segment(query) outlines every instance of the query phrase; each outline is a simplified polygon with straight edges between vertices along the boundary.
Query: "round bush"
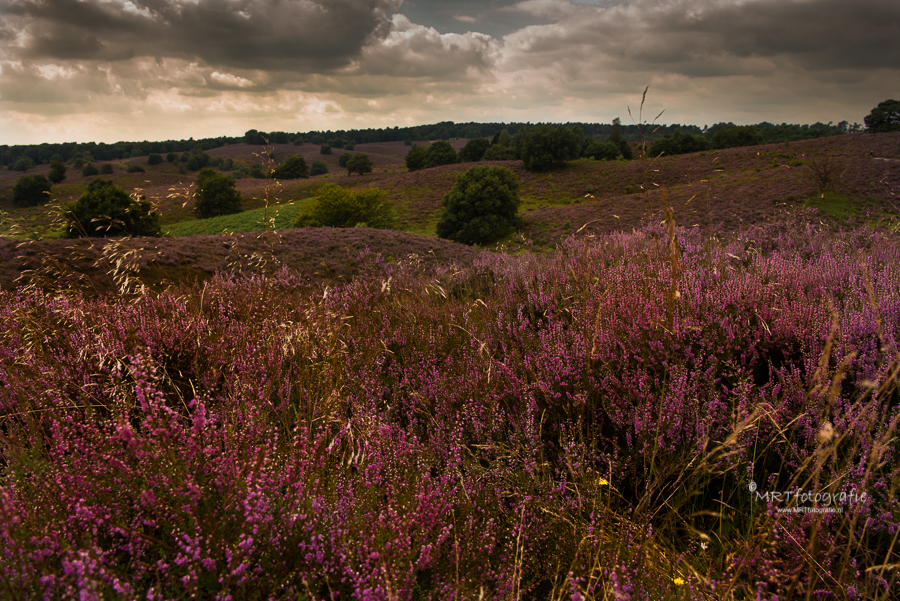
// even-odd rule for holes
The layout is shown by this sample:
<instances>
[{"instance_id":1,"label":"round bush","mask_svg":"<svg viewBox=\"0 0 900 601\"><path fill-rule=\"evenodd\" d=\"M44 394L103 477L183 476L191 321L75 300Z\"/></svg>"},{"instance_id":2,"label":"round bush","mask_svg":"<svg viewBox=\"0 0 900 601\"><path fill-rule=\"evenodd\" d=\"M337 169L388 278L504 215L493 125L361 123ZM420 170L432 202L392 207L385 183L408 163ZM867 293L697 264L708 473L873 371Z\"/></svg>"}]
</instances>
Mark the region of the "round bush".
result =
<instances>
[{"instance_id":1,"label":"round bush","mask_svg":"<svg viewBox=\"0 0 900 601\"><path fill-rule=\"evenodd\" d=\"M289 179L308 178L310 175L310 171L304 158L300 154L294 155L287 158L273 170L272 177L276 179Z\"/></svg>"},{"instance_id":2,"label":"round bush","mask_svg":"<svg viewBox=\"0 0 900 601\"><path fill-rule=\"evenodd\" d=\"M146 172L146 171L143 166L135 164L132 164L127 167L127 172L130 173L142 173Z\"/></svg>"},{"instance_id":3,"label":"round bush","mask_svg":"<svg viewBox=\"0 0 900 601\"><path fill-rule=\"evenodd\" d=\"M95 165L91 164L87 164L82 170L82 176L87 177L101 174L99 170Z\"/></svg>"},{"instance_id":4,"label":"round bush","mask_svg":"<svg viewBox=\"0 0 900 601\"><path fill-rule=\"evenodd\" d=\"M160 164L164 161L160 153L150 153L147 160L147 164L152 166Z\"/></svg>"},{"instance_id":5,"label":"round bush","mask_svg":"<svg viewBox=\"0 0 900 601\"><path fill-rule=\"evenodd\" d=\"M47 178L53 183L56 184L60 183L66 179L66 172L67 170L65 164L59 160L51 160L50 165L50 170Z\"/></svg>"},{"instance_id":6,"label":"round bush","mask_svg":"<svg viewBox=\"0 0 900 601\"><path fill-rule=\"evenodd\" d=\"M159 236L160 232L157 213L151 211L151 205L143 196L135 200L110 180L96 179L89 184L87 192L81 196L77 202L65 208L64 216L68 222L66 237L75 238L82 236L95 237L118 236Z\"/></svg>"},{"instance_id":7,"label":"round bush","mask_svg":"<svg viewBox=\"0 0 900 601\"><path fill-rule=\"evenodd\" d=\"M514 173L505 167L481 165L471 168L460 176L451 190L443 199L444 211L437 225L437 233L439 237L467 244L483 244L492 242L506 235L516 222L519 204L519 183Z\"/></svg>"},{"instance_id":8,"label":"round bush","mask_svg":"<svg viewBox=\"0 0 900 601\"><path fill-rule=\"evenodd\" d=\"M319 190L315 203L297 216L293 227L352 227L363 226L381 229L387 229L393 226L395 219L393 209L384 202L388 192L375 188L354 191L337 185L327 185Z\"/></svg>"},{"instance_id":9,"label":"round bush","mask_svg":"<svg viewBox=\"0 0 900 601\"><path fill-rule=\"evenodd\" d=\"M374 163L370 159L367 154L361 153L357 153L347 161L346 167L348 171L348 175L352 175L353 173L357 173L361 175L371 173L374 167Z\"/></svg>"},{"instance_id":10,"label":"round bush","mask_svg":"<svg viewBox=\"0 0 900 601\"><path fill-rule=\"evenodd\" d=\"M323 161L317 160L312 163L310 170L310 175L313 176L325 174L329 173L327 165Z\"/></svg>"},{"instance_id":11,"label":"round bush","mask_svg":"<svg viewBox=\"0 0 900 601\"><path fill-rule=\"evenodd\" d=\"M240 193L236 190L234 178L218 173L211 169L204 169L199 172L197 180L198 186L195 195L195 213L201 219L242 212L241 197Z\"/></svg>"},{"instance_id":12,"label":"round bush","mask_svg":"<svg viewBox=\"0 0 900 601\"><path fill-rule=\"evenodd\" d=\"M13 190L13 204L18 207L28 207L35 206L49 199L49 194L52 184L44 175L33 175L20 178L16 183Z\"/></svg>"}]
</instances>

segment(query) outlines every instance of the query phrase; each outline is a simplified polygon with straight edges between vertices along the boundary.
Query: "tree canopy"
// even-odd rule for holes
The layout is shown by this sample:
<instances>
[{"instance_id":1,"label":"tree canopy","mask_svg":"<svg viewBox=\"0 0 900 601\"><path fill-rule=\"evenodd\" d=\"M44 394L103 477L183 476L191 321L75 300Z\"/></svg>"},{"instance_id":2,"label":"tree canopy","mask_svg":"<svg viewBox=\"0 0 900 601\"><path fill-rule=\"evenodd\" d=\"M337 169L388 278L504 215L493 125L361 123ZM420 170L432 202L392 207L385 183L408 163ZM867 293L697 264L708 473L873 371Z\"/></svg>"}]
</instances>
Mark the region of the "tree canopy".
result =
<instances>
[{"instance_id":1,"label":"tree canopy","mask_svg":"<svg viewBox=\"0 0 900 601\"><path fill-rule=\"evenodd\" d=\"M197 180L198 187L195 193L195 212L199 218L206 218L242 212L241 193L236 189L234 178L217 172L211 169L205 169L199 172Z\"/></svg>"},{"instance_id":2,"label":"tree canopy","mask_svg":"<svg viewBox=\"0 0 900 601\"><path fill-rule=\"evenodd\" d=\"M352 175L353 173L357 173L361 175L371 173L374 167L373 161L369 158L367 154L361 153L357 153L349 159L346 164L346 167L348 171L348 175Z\"/></svg>"},{"instance_id":3,"label":"tree canopy","mask_svg":"<svg viewBox=\"0 0 900 601\"><path fill-rule=\"evenodd\" d=\"M889 99L878 104L864 119L866 126L870 132L883 132L900 131L900 101Z\"/></svg>"},{"instance_id":4,"label":"tree canopy","mask_svg":"<svg viewBox=\"0 0 900 601\"><path fill-rule=\"evenodd\" d=\"M144 196L134 199L110 180L96 179L89 184L87 191L76 202L65 207L64 216L68 223L66 237L75 238L83 236L94 237L119 236L160 236L160 231L157 213L151 211L151 206Z\"/></svg>"},{"instance_id":5,"label":"tree canopy","mask_svg":"<svg viewBox=\"0 0 900 601\"><path fill-rule=\"evenodd\" d=\"M516 222L519 204L519 183L514 173L505 167L498 166L478 165L461 174L452 189L444 197L442 202L444 209L436 230L439 237L467 244L489 243L506 235Z\"/></svg>"},{"instance_id":6,"label":"tree canopy","mask_svg":"<svg viewBox=\"0 0 900 601\"><path fill-rule=\"evenodd\" d=\"M555 128L545 125L540 125L528 131L522 141L520 154L526 168L530 171L536 171L548 169L579 157L581 152L582 138L581 131L562 126Z\"/></svg>"},{"instance_id":7,"label":"tree canopy","mask_svg":"<svg viewBox=\"0 0 900 601\"><path fill-rule=\"evenodd\" d=\"M343 228L363 226L381 229L387 229L393 227L395 220L394 212L391 206L384 202L388 192L375 188L368 188L358 191L331 184L325 186L318 191L315 202L296 217L294 227L339 227Z\"/></svg>"},{"instance_id":8,"label":"tree canopy","mask_svg":"<svg viewBox=\"0 0 900 601\"><path fill-rule=\"evenodd\" d=\"M13 204L17 207L28 207L35 206L44 202L50 198L49 194L52 184L44 175L32 175L19 178L16 183L13 189Z\"/></svg>"},{"instance_id":9,"label":"tree canopy","mask_svg":"<svg viewBox=\"0 0 900 601\"><path fill-rule=\"evenodd\" d=\"M300 154L294 155L287 158L274 169L272 175L275 179L283 179L287 180L303 178L308 178L310 174L309 168L304 158Z\"/></svg>"}]
</instances>

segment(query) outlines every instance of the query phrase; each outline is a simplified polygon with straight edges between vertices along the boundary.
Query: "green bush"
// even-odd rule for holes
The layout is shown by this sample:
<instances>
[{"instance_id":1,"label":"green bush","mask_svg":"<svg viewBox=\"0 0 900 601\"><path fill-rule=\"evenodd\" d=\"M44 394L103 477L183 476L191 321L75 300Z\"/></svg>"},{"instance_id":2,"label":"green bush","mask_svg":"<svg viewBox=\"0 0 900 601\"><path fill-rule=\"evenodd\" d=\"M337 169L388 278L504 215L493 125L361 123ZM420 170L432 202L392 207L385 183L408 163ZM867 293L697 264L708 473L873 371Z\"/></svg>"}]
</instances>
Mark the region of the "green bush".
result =
<instances>
[{"instance_id":1,"label":"green bush","mask_svg":"<svg viewBox=\"0 0 900 601\"><path fill-rule=\"evenodd\" d=\"M52 184L45 176L41 175L24 176L16 181L13 191L13 204L18 207L28 207L35 206L49 199L49 194Z\"/></svg>"},{"instance_id":2,"label":"green bush","mask_svg":"<svg viewBox=\"0 0 900 601\"><path fill-rule=\"evenodd\" d=\"M174 163L177 159L178 161L178 154L174 152L168 152L166 156L166 160L171 163Z\"/></svg>"},{"instance_id":3,"label":"green bush","mask_svg":"<svg viewBox=\"0 0 900 601\"><path fill-rule=\"evenodd\" d=\"M361 153L357 153L352 158L347 161L347 165L348 175L352 175L353 173L357 173L361 175L371 173L374 167L374 163L370 159L367 154Z\"/></svg>"},{"instance_id":4,"label":"green bush","mask_svg":"<svg viewBox=\"0 0 900 601\"><path fill-rule=\"evenodd\" d=\"M720 149L736 147L741 147L757 145L763 143L763 135L753 126L736 126L717 130L713 135L711 140L713 148Z\"/></svg>"},{"instance_id":5,"label":"green bush","mask_svg":"<svg viewBox=\"0 0 900 601\"><path fill-rule=\"evenodd\" d=\"M160 236L158 216L155 212L151 212L151 206L144 196L135 200L109 180L97 179L89 184L87 192L74 203L65 207L64 216L68 223L66 234L67 238L76 238L82 236L94 237L115 236Z\"/></svg>"},{"instance_id":6,"label":"green bush","mask_svg":"<svg viewBox=\"0 0 900 601\"><path fill-rule=\"evenodd\" d=\"M12 167L12 169L21 172L25 172L33 168L35 164L33 160L29 157L25 156L20 156L15 162Z\"/></svg>"},{"instance_id":7,"label":"green bush","mask_svg":"<svg viewBox=\"0 0 900 601\"><path fill-rule=\"evenodd\" d=\"M517 160L517 157L515 149L509 146L505 146L498 144L494 144L487 149L481 159L483 161Z\"/></svg>"},{"instance_id":8,"label":"green bush","mask_svg":"<svg viewBox=\"0 0 900 601\"><path fill-rule=\"evenodd\" d=\"M129 173L145 173L146 171L143 166L135 164L129 164L126 171Z\"/></svg>"},{"instance_id":9,"label":"green bush","mask_svg":"<svg viewBox=\"0 0 900 601\"><path fill-rule=\"evenodd\" d=\"M324 162L320 160L315 160L312 164L310 168L310 175L315 176L329 173L329 170L327 166Z\"/></svg>"},{"instance_id":10,"label":"green bush","mask_svg":"<svg viewBox=\"0 0 900 601\"><path fill-rule=\"evenodd\" d=\"M623 157L617 145L610 141L602 142L595 138L590 138L584 145L582 152L582 157L589 157L598 160L616 160Z\"/></svg>"},{"instance_id":11,"label":"green bush","mask_svg":"<svg viewBox=\"0 0 900 601\"><path fill-rule=\"evenodd\" d=\"M425 164L426 168L458 163L459 159L457 154L448 141L444 140L439 140L432 143L427 150L427 158Z\"/></svg>"},{"instance_id":12,"label":"green bush","mask_svg":"<svg viewBox=\"0 0 900 601\"><path fill-rule=\"evenodd\" d=\"M485 153L490 146L490 142L484 138L475 138L469 140L459 153L459 158L460 162L476 162L481 161Z\"/></svg>"},{"instance_id":13,"label":"green bush","mask_svg":"<svg viewBox=\"0 0 900 601\"><path fill-rule=\"evenodd\" d=\"M415 145L410 150L406 156L405 161L408 171L415 171L425 168L428 154L428 148L420 145Z\"/></svg>"},{"instance_id":14,"label":"green bush","mask_svg":"<svg viewBox=\"0 0 900 601\"><path fill-rule=\"evenodd\" d=\"M112 174L114 170L112 164L108 163L104 163L101 167L100 169L100 173L103 174Z\"/></svg>"},{"instance_id":15,"label":"green bush","mask_svg":"<svg viewBox=\"0 0 900 601\"><path fill-rule=\"evenodd\" d=\"M698 135L684 134L679 130L675 130L671 135L667 135L653 143L648 151L650 156L655 157L662 155L678 155L704 151L709 149L709 141L704 135Z\"/></svg>"},{"instance_id":16,"label":"green bush","mask_svg":"<svg viewBox=\"0 0 900 601\"><path fill-rule=\"evenodd\" d=\"M308 178L310 175L310 171L304 158L300 154L290 156L277 166L275 168L272 173L272 177L276 179L283 179L287 180L303 178Z\"/></svg>"},{"instance_id":17,"label":"green bush","mask_svg":"<svg viewBox=\"0 0 900 601\"><path fill-rule=\"evenodd\" d=\"M152 166L160 164L164 161L160 153L150 153L147 160L147 164Z\"/></svg>"},{"instance_id":18,"label":"green bush","mask_svg":"<svg viewBox=\"0 0 900 601\"><path fill-rule=\"evenodd\" d=\"M563 164L567 161L580 157L582 140L578 132L563 126L553 128L547 125L541 125L529 130L523 141L520 153L526 169L533 171L545 170Z\"/></svg>"},{"instance_id":19,"label":"green bush","mask_svg":"<svg viewBox=\"0 0 900 601\"><path fill-rule=\"evenodd\" d=\"M95 165L91 164L87 164L82 170L82 176L87 177L98 175L101 174L99 170Z\"/></svg>"},{"instance_id":20,"label":"green bush","mask_svg":"<svg viewBox=\"0 0 900 601\"><path fill-rule=\"evenodd\" d=\"M340 167L346 167L349 160L353 156L350 152L346 152L341 154L338 161Z\"/></svg>"},{"instance_id":21,"label":"green bush","mask_svg":"<svg viewBox=\"0 0 900 601\"><path fill-rule=\"evenodd\" d=\"M380 229L388 229L394 226L395 220L394 212L390 205L384 202L388 192L375 188L369 188L357 191L334 185L327 185L320 189L314 203L298 216L294 223L294 227L339 227L344 228L362 226Z\"/></svg>"},{"instance_id":22,"label":"green bush","mask_svg":"<svg viewBox=\"0 0 900 601\"><path fill-rule=\"evenodd\" d=\"M469 169L458 178L454 186L442 201L444 211L437 225L437 233L439 237L467 244L489 243L505 236L516 223L519 204L519 183L514 173L505 167L480 165Z\"/></svg>"},{"instance_id":23,"label":"green bush","mask_svg":"<svg viewBox=\"0 0 900 601\"><path fill-rule=\"evenodd\" d=\"M320 154L325 155L331 155L332 153L332 149L330 145L326 144L320 146Z\"/></svg>"},{"instance_id":24,"label":"green bush","mask_svg":"<svg viewBox=\"0 0 900 601\"><path fill-rule=\"evenodd\" d=\"M65 164L59 160L51 160L50 165L50 170L48 176L49 181L55 184L60 183L66 179L66 172L67 170Z\"/></svg>"},{"instance_id":25,"label":"green bush","mask_svg":"<svg viewBox=\"0 0 900 601\"><path fill-rule=\"evenodd\" d=\"M232 177L218 173L211 169L203 169L198 175L197 182L198 186L195 195L195 213L200 218L206 218L242 212L241 196L235 187L235 181Z\"/></svg>"}]
</instances>

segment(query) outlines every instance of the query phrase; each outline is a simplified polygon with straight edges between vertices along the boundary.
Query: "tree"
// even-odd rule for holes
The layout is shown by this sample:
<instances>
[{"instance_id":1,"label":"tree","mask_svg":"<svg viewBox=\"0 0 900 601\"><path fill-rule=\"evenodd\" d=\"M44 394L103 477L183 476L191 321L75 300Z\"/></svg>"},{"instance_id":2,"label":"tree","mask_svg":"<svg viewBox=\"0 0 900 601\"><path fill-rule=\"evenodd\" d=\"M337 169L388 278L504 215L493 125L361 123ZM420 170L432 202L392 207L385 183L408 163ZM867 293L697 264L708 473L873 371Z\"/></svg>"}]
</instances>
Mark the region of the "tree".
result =
<instances>
[{"instance_id":1,"label":"tree","mask_svg":"<svg viewBox=\"0 0 900 601\"><path fill-rule=\"evenodd\" d=\"M310 176L310 171L304 158L300 154L294 155L287 158L274 169L272 175L276 179L284 179L288 180L292 179L307 178Z\"/></svg>"},{"instance_id":2,"label":"tree","mask_svg":"<svg viewBox=\"0 0 900 601\"><path fill-rule=\"evenodd\" d=\"M526 169L530 171L536 171L548 169L579 157L581 149L581 140L577 132L563 126L553 128L547 125L541 125L530 130L524 140L521 151L521 156Z\"/></svg>"},{"instance_id":3,"label":"tree","mask_svg":"<svg viewBox=\"0 0 900 601\"><path fill-rule=\"evenodd\" d=\"M51 160L50 165L50 170L48 176L49 181L55 184L60 183L66 179L66 172L67 170L65 164L59 160Z\"/></svg>"},{"instance_id":4,"label":"tree","mask_svg":"<svg viewBox=\"0 0 900 601\"><path fill-rule=\"evenodd\" d=\"M15 162L12 167L12 169L21 172L25 172L34 167L34 161L30 157L24 156L20 156Z\"/></svg>"},{"instance_id":5,"label":"tree","mask_svg":"<svg viewBox=\"0 0 900 601\"><path fill-rule=\"evenodd\" d=\"M611 142L615 145L619 152L625 160L631 160L633 157L633 153L630 146L621 133L621 121L618 117L613 119L610 135L607 141Z\"/></svg>"},{"instance_id":6,"label":"tree","mask_svg":"<svg viewBox=\"0 0 900 601\"><path fill-rule=\"evenodd\" d=\"M250 129L245 133L244 138L244 143L252 145L262 145L266 144L265 136L264 132L260 132L254 129Z\"/></svg>"},{"instance_id":7,"label":"tree","mask_svg":"<svg viewBox=\"0 0 900 601\"><path fill-rule=\"evenodd\" d=\"M427 150L427 157L425 163L425 167L427 168L450 164L454 164L458 162L458 156L449 141L443 140L439 140L432 143Z\"/></svg>"},{"instance_id":8,"label":"tree","mask_svg":"<svg viewBox=\"0 0 900 601\"><path fill-rule=\"evenodd\" d=\"M623 156L616 144L611 141L602 142L595 138L591 138L583 145L582 156L592 158L596 160L616 160Z\"/></svg>"},{"instance_id":9,"label":"tree","mask_svg":"<svg viewBox=\"0 0 900 601\"><path fill-rule=\"evenodd\" d=\"M40 204L48 199L52 184L45 176L41 175L24 176L16 181L13 191L13 204L17 207L30 207Z\"/></svg>"},{"instance_id":10,"label":"tree","mask_svg":"<svg viewBox=\"0 0 900 601\"><path fill-rule=\"evenodd\" d=\"M148 156L147 164L152 166L157 165L163 162L163 159L160 153L150 153Z\"/></svg>"},{"instance_id":11,"label":"tree","mask_svg":"<svg viewBox=\"0 0 900 601\"><path fill-rule=\"evenodd\" d=\"M197 179L197 189L195 193L195 212L199 218L207 218L242 212L241 196L235 187L235 181L232 177L218 173L211 169L205 169L199 172Z\"/></svg>"},{"instance_id":12,"label":"tree","mask_svg":"<svg viewBox=\"0 0 900 601\"><path fill-rule=\"evenodd\" d=\"M469 169L458 178L454 186L442 201L444 211L437 225L437 233L439 237L467 244L488 243L505 236L516 223L519 204L519 183L514 173L505 167L480 165Z\"/></svg>"},{"instance_id":13,"label":"tree","mask_svg":"<svg viewBox=\"0 0 900 601\"><path fill-rule=\"evenodd\" d=\"M428 155L428 151L427 147L419 145L414 145L405 157L405 161L408 171L415 171L425 168Z\"/></svg>"},{"instance_id":14,"label":"tree","mask_svg":"<svg viewBox=\"0 0 900 601\"><path fill-rule=\"evenodd\" d=\"M342 167L346 167L349 160L353 156L350 152L345 152L340 155L339 160L339 166Z\"/></svg>"},{"instance_id":15,"label":"tree","mask_svg":"<svg viewBox=\"0 0 900 601\"><path fill-rule=\"evenodd\" d=\"M137 164L131 164L127 166L126 172L131 173L144 173L146 172L145 168L141 165Z\"/></svg>"},{"instance_id":16,"label":"tree","mask_svg":"<svg viewBox=\"0 0 900 601\"><path fill-rule=\"evenodd\" d=\"M157 213L151 211L151 206L144 196L135 199L113 184L111 180L97 179L89 184L87 192L74 203L65 207L64 216L68 223L66 238L76 238L82 236L94 237L115 236L160 236L160 231Z\"/></svg>"},{"instance_id":17,"label":"tree","mask_svg":"<svg viewBox=\"0 0 900 601\"><path fill-rule=\"evenodd\" d=\"M763 143L763 135L753 126L735 126L717 130L713 135L711 140L713 148L719 149L737 147L741 147L757 145Z\"/></svg>"},{"instance_id":18,"label":"tree","mask_svg":"<svg viewBox=\"0 0 900 601\"><path fill-rule=\"evenodd\" d=\"M482 160L485 153L490 146L490 142L484 138L475 138L469 140L459 153L459 158L460 162L477 162Z\"/></svg>"},{"instance_id":19,"label":"tree","mask_svg":"<svg viewBox=\"0 0 900 601\"><path fill-rule=\"evenodd\" d=\"M310 168L310 175L315 176L329 173L328 167L324 162L320 160L315 160L312 164Z\"/></svg>"},{"instance_id":20,"label":"tree","mask_svg":"<svg viewBox=\"0 0 900 601\"><path fill-rule=\"evenodd\" d=\"M514 148L498 144L494 144L487 149L481 159L483 161L517 160L516 152Z\"/></svg>"},{"instance_id":21,"label":"tree","mask_svg":"<svg viewBox=\"0 0 900 601\"><path fill-rule=\"evenodd\" d=\"M677 129L671 135L667 135L653 143L648 151L650 156L657 157L663 154L668 155L678 155L709 150L709 142L705 136L686 134Z\"/></svg>"},{"instance_id":22,"label":"tree","mask_svg":"<svg viewBox=\"0 0 900 601\"><path fill-rule=\"evenodd\" d=\"M100 174L112 174L113 172L113 165L109 163L105 163L101 166L100 170Z\"/></svg>"},{"instance_id":23,"label":"tree","mask_svg":"<svg viewBox=\"0 0 900 601\"><path fill-rule=\"evenodd\" d=\"M376 188L371 188L355 191L336 185L327 185L320 189L314 203L297 217L293 227L339 227L344 228L362 226L381 229L391 228L395 221L394 211L384 200L387 196L387 192Z\"/></svg>"},{"instance_id":24,"label":"tree","mask_svg":"<svg viewBox=\"0 0 900 601\"><path fill-rule=\"evenodd\" d=\"M166 160L171 163L174 163L177 159L178 161L178 154L174 152L168 152L166 156Z\"/></svg>"},{"instance_id":25,"label":"tree","mask_svg":"<svg viewBox=\"0 0 900 601\"><path fill-rule=\"evenodd\" d=\"M82 171L82 177L88 177L97 175L101 174L99 170L96 166L91 163L85 165Z\"/></svg>"},{"instance_id":26,"label":"tree","mask_svg":"<svg viewBox=\"0 0 900 601\"><path fill-rule=\"evenodd\" d=\"M346 166L348 171L348 175L352 175L354 173L358 173L361 175L371 173L374 167L373 161L369 158L367 154L361 153L357 153L350 159L348 161Z\"/></svg>"},{"instance_id":27,"label":"tree","mask_svg":"<svg viewBox=\"0 0 900 601\"><path fill-rule=\"evenodd\" d=\"M332 149L330 145L326 144L320 146L320 154L325 155L331 155L332 153Z\"/></svg>"},{"instance_id":28,"label":"tree","mask_svg":"<svg viewBox=\"0 0 900 601\"><path fill-rule=\"evenodd\" d=\"M865 124L869 132L883 132L900 131L900 101L889 99L878 104L864 119Z\"/></svg>"}]
</instances>

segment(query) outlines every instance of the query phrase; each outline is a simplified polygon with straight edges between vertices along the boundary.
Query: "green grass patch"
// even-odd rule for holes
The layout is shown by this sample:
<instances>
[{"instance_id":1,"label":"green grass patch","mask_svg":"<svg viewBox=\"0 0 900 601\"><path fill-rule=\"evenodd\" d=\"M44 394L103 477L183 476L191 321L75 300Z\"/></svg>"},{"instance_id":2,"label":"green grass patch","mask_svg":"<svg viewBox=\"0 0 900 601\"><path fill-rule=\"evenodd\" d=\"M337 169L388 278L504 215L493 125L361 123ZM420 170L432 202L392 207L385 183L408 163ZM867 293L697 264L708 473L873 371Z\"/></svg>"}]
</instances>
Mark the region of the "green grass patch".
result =
<instances>
[{"instance_id":1,"label":"green grass patch","mask_svg":"<svg viewBox=\"0 0 900 601\"><path fill-rule=\"evenodd\" d=\"M299 212L315 199L308 198L297 202L244 211L240 213L201 220L199 219L181 222L162 227L164 235L179 237L199 235L217 235L222 233L239 231L246 232L259 231L269 229L288 229L293 227L293 222Z\"/></svg>"},{"instance_id":2,"label":"green grass patch","mask_svg":"<svg viewBox=\"0 0 900 601\"><path fill-rule=\"evenodd\" d=\"M853 201L848 195L834 192L826 192L823 194L814 195L806 199L805 204L806 206L818 209L827 214L837 219L844 221L859 217L861 213L861 206Z\"/></svg>"}]
</instances>

